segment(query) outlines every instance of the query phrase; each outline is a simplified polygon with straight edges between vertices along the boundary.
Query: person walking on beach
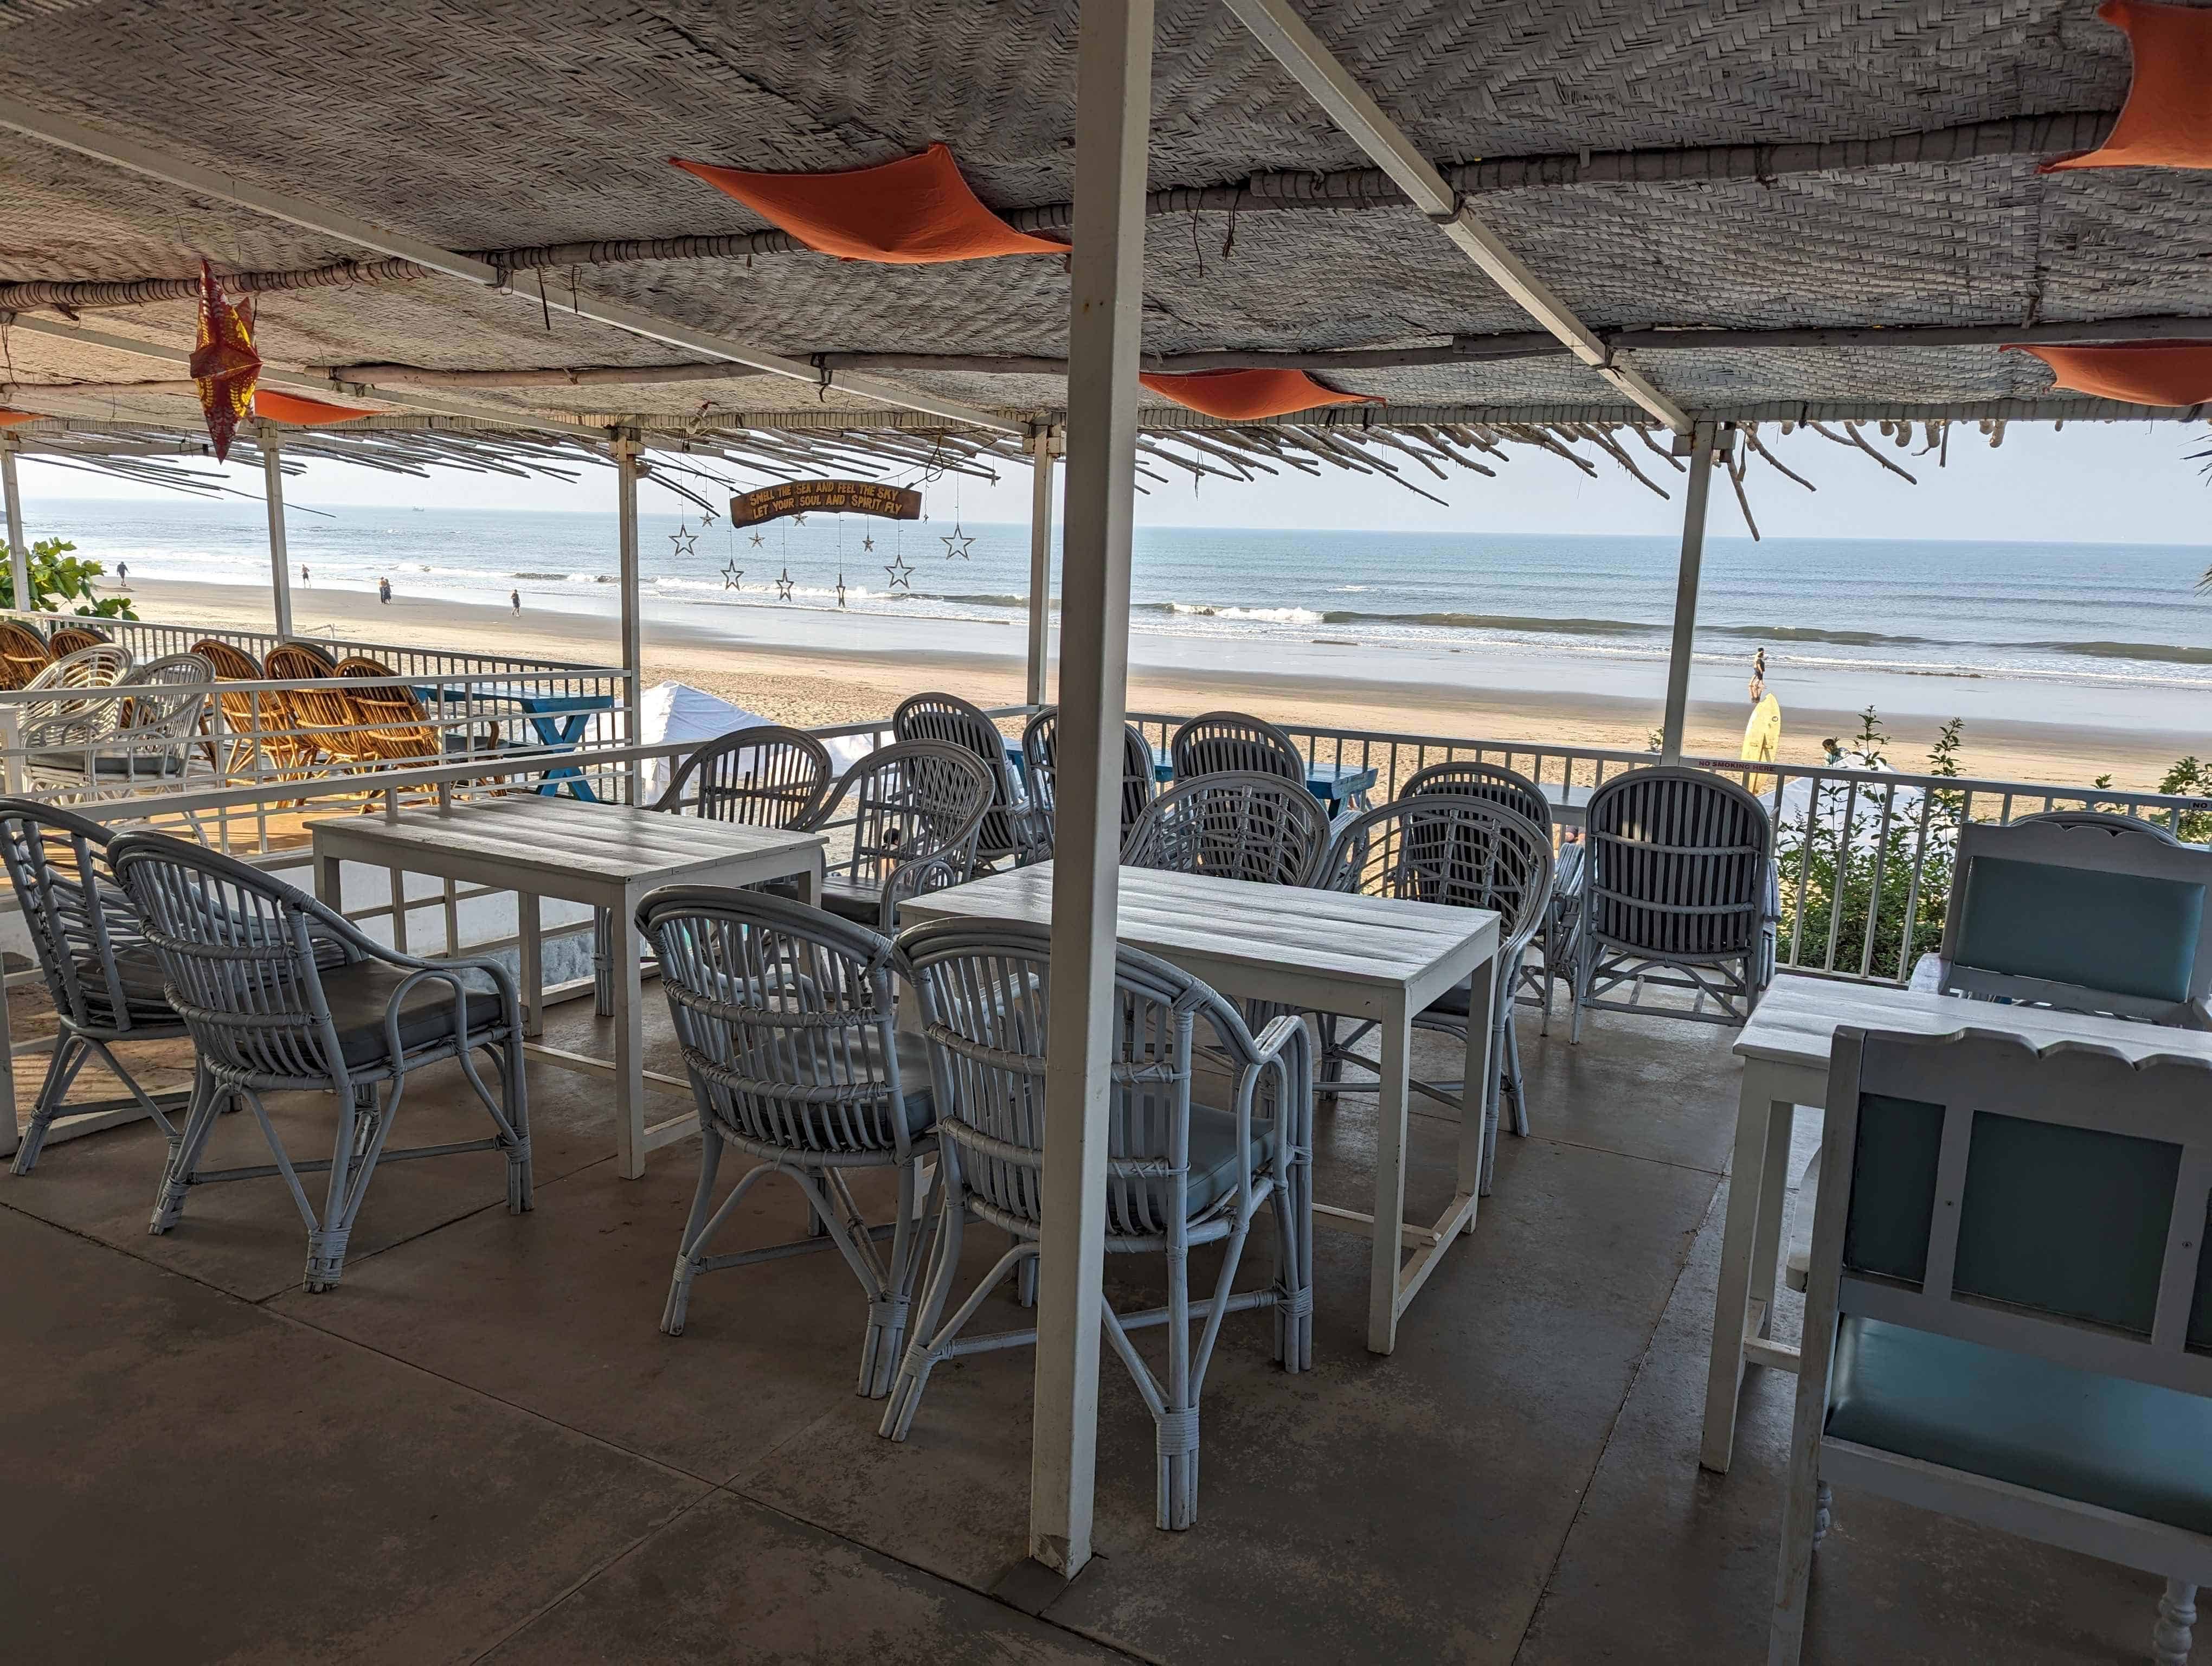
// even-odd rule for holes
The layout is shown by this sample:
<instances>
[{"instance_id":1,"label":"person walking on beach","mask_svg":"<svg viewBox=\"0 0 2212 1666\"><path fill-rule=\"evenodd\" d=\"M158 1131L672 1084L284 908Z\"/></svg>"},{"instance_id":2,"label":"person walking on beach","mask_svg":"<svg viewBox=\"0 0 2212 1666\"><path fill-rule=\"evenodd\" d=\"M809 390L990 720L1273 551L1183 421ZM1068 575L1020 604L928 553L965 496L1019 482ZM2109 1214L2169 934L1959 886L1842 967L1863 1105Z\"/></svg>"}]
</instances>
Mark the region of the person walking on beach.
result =
<instances>
[{"instance_id":1,"label":"person walking on beach","mask_svg":"<svg viewBox=\"0 0 2212 1666\"><path fill-rule=\"evenodd\" d=\"M520 602L519 588L511 590L510 601L513 612L519 617L520 611Z\"/></svg>"},{"instance_id":2,"label":"person walking on beach","mask_svg":"<svg viewBox=\"0 0 2212 1666\"><path fill-rule=\"evenodd\" d=\"M380 576L379 582L380 602L388 605L392 597L392 589L388 578Z\"/></svg>"},{"instance_id":3,"label":"person walking on beach","mask_svg":"<svg viewBox=\"0 0 2212 1666\"><path fill-rule=\"evenodd\" d=\"M128 562L118 562L117 570L118 584L122 588L128 589Z\"/></svg>"},{"instance_id":4,"label":"person walking on beach","mask_svg":"<svg viewBox=\"0 0 2212 1666\"><path fill-rule=\"evenodd\" d=\"M301 583L303 587L310 587L311 583L310 569L307 564L303 562L301 571Z\"/></svg>"}]
</instances>

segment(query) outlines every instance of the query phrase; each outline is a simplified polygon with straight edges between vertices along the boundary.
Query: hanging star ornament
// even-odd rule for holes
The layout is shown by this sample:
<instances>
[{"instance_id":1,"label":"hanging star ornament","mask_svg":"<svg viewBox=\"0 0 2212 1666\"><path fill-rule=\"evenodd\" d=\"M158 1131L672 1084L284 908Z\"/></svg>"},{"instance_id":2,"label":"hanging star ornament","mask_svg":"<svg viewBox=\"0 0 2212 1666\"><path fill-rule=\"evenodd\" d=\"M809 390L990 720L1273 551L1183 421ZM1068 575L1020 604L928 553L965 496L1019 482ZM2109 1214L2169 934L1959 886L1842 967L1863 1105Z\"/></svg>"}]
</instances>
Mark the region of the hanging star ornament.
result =
<instances>
[{"instance_id":1,"label":"hanging star ornament","mask_svg":"<svg viewBox=\"0 0 2212 1666\"><path fill-rule=\"evenodd\" d=\"M678 557L693 555L696 535L690 532L686 524L680 524L678 533L670 535L674 554Z\"/></svg>"},{"instance_id":2,"label":"hanging star ornament","mask_svg":"<svg viewBox=\"0 0 2212 1666\"><path fill-rule=\"evenodd\" d=\"M777 589L779 601L787 602L791 600L794 582L788 574L787 566L775 582Z\"/></svg>"},{"instance_id":3,"label":"hanging star ornament","mask_svg":"<svg viewBox=\"0 0 2212 1666\"><path fill-rule=\"evenodd\" d=\"M738 569L733 559L721 569L726 581L726 589L740 590L744 569Z\"/></svg>"},{"instance_id":4,"label":"hanging star ornament","mask_svg":"<svg viewBox=\"0 0 2212 1666\"><path fill-rule=\"evenodd\" d=\"M872 552L875 546L872 536L864 535L862 542L862 546L864 552Z\"/></svg>"},{"instance_id":5,"label":"hanging star ornament","mask_svg":"<svg viewBox=\"0 0 2212 1666\"><path fill-rule=\"evenodd\" d=\"M806 514L804 511L794 514L790 517L793 525L805 525L806 519Z\"/></svg>"},{"instance_id":6,"label":"hanging star ornament","mask_svg":"<svg viewBox=\"0 0 2212 1666\"><path fill-rule=\"evenodd\" d=\"M702 511L702 527L711 526L717 518L717 512L709 505Z\"/></svg>"},{"instance_id":7,"label":"hanging star ornament","mask_svg":"<svg viewBox=\"0 0 2212 1666\"><path fill-rule=\"evenodd\" d=\"M841 570L838 575L836 587L836 594L838 606L841 610L846 608L847 605L846 596L847 587Z\"/></svg>"},{"instance_id":8,"label":"hanging star ornament","mask_svg":"<svg viewBox=\"0 0 2212 1666\"><path fill-rule=\"evenodd\" d=\"M953 534L941 536L940 540L946 547L946 559L950 560L956 555L963 559L972 559L970 550L975 539L974 535L963 535L960 522L957 519Z\"/></svg>"},{"instance_id":9,"label":"hanging star ornament","mask_svg":"<svg viewBox=\"0 0 2212 1666\"><path fill-rule=\"evenodd\" d=\"M910 575L913 569L911 565L903 562L902 555L895 554L894 562L885 567L891 587L910 589Z\"/></svg>"},{"instance_id":10,"label":"hanging star ornament","mask_svg":"<svg viewBox=\"0 0 2212 1666\"><path fill-rule=\"evenodd\" d=\"M762 546L764 543L764 534L756 530L750 536L750 544L755 547Z\"/></svg>"}]
</instances>

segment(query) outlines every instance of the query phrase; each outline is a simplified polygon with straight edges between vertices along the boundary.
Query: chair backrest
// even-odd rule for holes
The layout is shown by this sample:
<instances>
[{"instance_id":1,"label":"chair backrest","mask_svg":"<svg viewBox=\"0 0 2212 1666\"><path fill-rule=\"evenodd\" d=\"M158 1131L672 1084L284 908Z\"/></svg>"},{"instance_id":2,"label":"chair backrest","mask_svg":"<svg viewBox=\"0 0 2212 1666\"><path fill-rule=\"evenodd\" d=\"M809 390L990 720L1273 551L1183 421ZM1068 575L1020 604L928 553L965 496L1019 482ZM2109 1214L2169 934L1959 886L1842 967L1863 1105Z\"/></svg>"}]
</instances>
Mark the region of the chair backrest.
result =
<instances>
[{"instance_id":1,"label":"chair backrest","mask_svg":"<svg viewBox=\"0 0 2212 1666\"><path fill-rule=\"evenodd\" d=\"M890 940L863 927L766 893L714 887L672 885L650 894L638 909L637 928L655 945L676 1035L701 1110L740 1137L761 1146L830 1154L907 1150L909 1135L905 1097L927 1084L902 1080L896 1046L897 992Z\"/></svg>"},{"instance_id":2,"label":"chair backrest","mask_svg":"<svg viewBox=\"0 0 2212 1666\"><path fill-rule=\"evenodd\" d=\"M319 672L288 672L283 674L288 678L304 675L336 674L337 659L319 642L303 639L287 639L264 658L264 663L273 662L276 654L288 655L288 662L297 665L313 660L319 667Z\"/></svg>"},{"instance_id":3,"label":"chair backrest","mask_svg":"<svg viewBox=\"0 0 2212 1666\"><path fill-rule=\"evenodd\" d=\"M1525 946L1542 922L1551 894L1554 859L1549 830L1504 805L1483 797L1438 792L1395 801L1358 816L1338 830L1325 860L1319 884L1325 888L1375 897L1495 910L1501 915L1499 959L1507 963Z\"/></svg>"},{"instance_id":4,"label":"chair backrest","mask_svg":"<svg viewBox=\"0 0 2212 1666\"><path fill-rule=\"evenodd\" d=\"M76 689L112 686L121 680L132 666L133 658L127 650L108 643L96 642L71 651L51 662L25 685L27 690Z\"/></svg>"},{"instance_id":5,"label":"chair backrest","mask_svg":"<svg viewBox=\"0 0 2212 1666\"><path fill-rule=\"evenodd\" d=\"M892 727L896 740L933 742L969 751L989 769L994 789L994 806L979 835L979 858L988 860L1015 854L1023 850L1007 810L1024 799L1006 751L1006 738L979 706L950 693L926 692L903 700L892 714Z\"/></svg>"},{"instance_id":6,"label":"chair backrest","mask_svg":"<svg viewBox=\"0 0 2212 1666\"><path fill-rule=\"evenodd\" d=\"M267 676L263 665L250 653L230 642L211 638L195 642L190 650L207 660L217 677L228 680L262 680Z\"/></svg>"},{"instance_id":7,"label":"chair backrest","mask_svg":"<svg viewBox=\"0 0 2212 1666\"><path fill-rule=\"evenodd\" d=\"M691 814L705 819L769 828L804 827L817 813L831 787L834 768L829 751L818 738L781 725L761 725L736 731L710 741L684 759L669 786L650 806L656 811Z\"/></svg>"},{"instance_id":8,"label":"chair backrest","mask_svg":"<svg viewBox=\"0 0 2212 1666\"><path fill-rule=\"evenodd\" d=\"M2124 813L2082 808L2047 811L2013 819L2009 825L2045 825L2102 829L2118 836L2140 836L2168 846L2179 842L2172 832L2152 822Z\"/></svg>"},{"instance_id":9,"label":"chair backrest","mask_svg":"<svg viewBox=\"0 0 2212 1666\"><path fill-rule=\"evenodd\" d=\"M1204 775L1224 773L1257 773L1279 775L1304 784L1308 777L1304 755L1285 731L1260 718L1235 711L1215 711L1195 717L1177 729L1170 742L1170 758L1178 784Z\"/></svg>"},{"instance_id":10,"label":"chair backrest","mask_svg":"<svg viewBox=\"0 0 2212 1666\"><path fill-rule=\"evenodd\" d=\"M52 662L54 656L45 639L33 628L16 619L0 620L0 689L16 690L23 688L41 671Z\"/></svg>"},{"instance_id":11,"label":"chair backrest","mask_svg":"<svg viewBox=\"0 0 2212 1666\"><path fill-rule=\"evenodd\" d=\"M441 756L441 739L412 687L392 679L394 673L380 662L363 656L350 656L337 663L334 675L343 684L343 696L362 728L362 739L383 758L397 762L436 759Z\"/></svg>"},{"instance_id":12,"label":"chair backrest","mask_svg":"<svg viewBox=\"0 0 2212 1666\"><path fill-rule=\"evenodd\" d=\"M329 681L331 687L284 690L276 696L285 707L285 727L342 732L337 742L342 751L352 749L358 737L353 733L364 720L362 709L355 705L347 690L337 684L337 662L318 648L305 643L286 642L269 650L264 661L270 681ZM313 744L328 745L333 737L326 736Z\"/></svg>"},{"instance_id":13,"label":"chair backrest","mask_svg":"<svg viewBox=\"0 0 2212 1666\"><path fill-rule=\"evenodd\" d=\"M2212 1060L2066 1041L2040 1052L2016 1037L1972 1029L1936 1037L1844 1029L1834 1037L1812 1265L1814 1301L1835 1290L1835 1310L2106 1375L2212 1395L2212 1259L2205 1255L2208 1189L2212 1189Z\"/></svg>"},{"instance_id":14,"label":"chair backrest","mask_svg":"<svg viewBox=\"0 0 2212 1666\"><path fill-rule=\"evenodd\" d=\"M108 827L58 807L28 800L0 799L0 849L46 986L57 1010L82 1028L120 1033L131 1028L131 1008L117 958L145 944L135 910L107 865Z\"/></svg>"},{"instance_id":15,"label":"chair backrest","mask_svg":"<svg viewBox=\"0 0 2212 1666\"><path fill-rule=\"evenodd\" d=\"M2014 1000L2165 1022L2188 1023L2212 988L2212 851L2179 843L2120 818L2068 816L2051 821L2033 818L2008 825L1968 822L1960 830L1940 956L1948 967L1945 992Z\"/></svg>"},{"instance_id":16,"label":"chair backrest","mask_svg":"<svg viewBox=\"0 0 2212 1666\"><path fill-rule=\"evenodd\" d=\"M119 685L145 690L133 695L119 721L131 741L181 739L196 732L204 712L216 673L206 658L193 652L164 656L133 668L121 678Z\"/></svg>"},{"instance_id":17,"label":"chair backrest","mask_svg":"<svg viewBox=\"0 0 2212 1666\"><path fill-rule=\"evenodd\" d=\"M1300 779L1251 772L1232 772L1177 781L1146 808L1123 843L1121 860L1127 866L1265 883L1305 886L1316 882L1329 842L1329 813Z\"/></svg>"},{"instance_id":18,"label":"chair backrest","mask_svg":"<svg viewBox=\"0 0 2212 1666\"><path fill-rule=\"evenodd\" d=\"M109 860L160 959L171 999L204 1065L252 1086L344 1085L348 1074L321 980L316 940L351 937L349 925L309 896L249 866L203 847L149 831L118 834L110 847Z\"/></svg>"},{"instance_id":19,"label":"chair backrest","mask_svg":"<svg viewBox=\"0 0 2212 1666\"><path fill-rule=\"evenodd\" d=\"M228 739L220 766L227 774L252 768L257 748L272 767L290 768L313 758L313 747L286 732L290 727L289 706L281 692L219 692L215 698ZM209 638L195 643L191 651L206 659L220 681L271 681L271 674L248 652L221 639Z\"/></svg>"},{"instance_id":20,"label":"chair backrest","mask_svg":"<svg viewBox=\"0 0 2212 1666\"><path fill-rule=\"evenodd\" d=\"M26 684L27 692L57 691L48 697L24 702L19 709L19 727L26 745L82 744L109 733L120 725L125 702L76 698L58 691L114 687L131 669L133 657L125 649L104 642L76 650L47 666Z\"/></svg>"},{"instance_id":21,"label":"chair backrest","mask_svg":"<svg viewBox=\"0 0 2212 1666\"><path fill-rule=\"evenodd\" d=\"M955 920L929 922L909 929L897 939L901 969L914 988L931 1052L940 1146L957 1149L957 1173L979 1215L1006 1226L1036 1225L1042 1219L1040 1186L1051 980L1049 927L1010 921ZM1194 1034L1200 1019L1237 1055L1255 1052L1243 1021L1230 1003L1186 972L1144 952L1122 945L1116 952L1107 1126L1106 1231L1115 1237L1155 1238L1174 1233L1187 1219Z\"/></svg>"},{"instance_id":22,"label":"chair backrest","mask_svg":"<svg viewBox=\"0 0 2212 1666\"><path fill-rule=\"evenodd\" d=\"M921 740L880 748L858 761L839 781L834 793L807 824L811 828L833 828L850 819L850 848L841 859L834 836L830 866L864 888L885 888L897 882L897 896L884 895L886 918L896 903L914 895L963 883L973 874L981 827L994 802L992 776L973 751Z\"/></svg>"},{"instance_id":23,"label":"chair backrest","mask_svg":"<svg viewBox=\"0 0 2212 1666\"><path fill-rule=\"evenodd\" d=\"M47 645L55 655L64 656L108 643L112 640L107 634L95 628L81 624L58 624L49 634Z\"/></svg>"},{"instance_id":24,"label":"chair backrest","mask_svg":"<svg viewBox=\"0 0 2212 1666\"><path fill-rule=\"evenodd\" d=\"M1050 813L1056 806L1056 750L1058 708L1046 707L1031 717L1021 739L1030 800ZM1125 724L1121 806L1121 833L1124 840L1137 818L1157 794L1157 783L1152 751L1142 732L1133 724Z\"/></svg>"},{"instance_id":25,"label":"chair backrest","mask_svg":"<svg viewBox=\"0 0 2212 1666\"><path fill-rule=\"evenodd\" d=\"M1553 826L1549 800L1537 783L1526 775L1504 766L1468 760L1442 763L1424 768L1407 779L1399 796L1403 799L1431 794L1454 794L1486 800L1499 804L1534 823L1549 836Z\"/></svg>"},{"instance_id":26,"label":"chair backrest","mask_svg":"<svg viewBox=\"0 0 2212 1666\"><path fill-rule=\"evenodd\" d=\"M1761 937L1773 842L1771 820L1756 798L1734 781L1700 770L1662 766L1631 770L1601 782L1591 793L1587 809L1588 876L1585 891L1585 927L1601 941L1662 958L1692 962L1731 958L1753 952Z\"/></svg>"}]
</instances>

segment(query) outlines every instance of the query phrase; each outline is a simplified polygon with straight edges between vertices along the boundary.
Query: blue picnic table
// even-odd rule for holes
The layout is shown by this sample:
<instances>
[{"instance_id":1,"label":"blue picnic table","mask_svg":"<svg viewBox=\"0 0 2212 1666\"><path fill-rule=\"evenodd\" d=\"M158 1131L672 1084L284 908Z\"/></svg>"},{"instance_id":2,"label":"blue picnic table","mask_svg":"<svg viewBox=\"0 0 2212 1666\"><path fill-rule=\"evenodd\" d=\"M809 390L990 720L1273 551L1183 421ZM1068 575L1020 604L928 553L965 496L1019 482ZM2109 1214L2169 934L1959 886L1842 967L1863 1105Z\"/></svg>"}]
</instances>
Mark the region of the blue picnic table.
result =
<instances>
[{"instance_id":1,"label":"blue picnic table","mask_svg":"<svg viewBox=\"0 0 2212 1666\"><path fill-rule=\"evenodd\" d=\"M427 705L459 705L477 709L491 703L512 704L528 722L542 749L554 752L572 752L580 745L592 715L613 709L614 696L604 694L564 695L481 690L443 685L416 685L412 692ZM558 796L565 787L574 798L588 802L599 802L582 769L574 763L551 764L541 773L534 792L540 796Z\"/></svg>"}]
</instances>

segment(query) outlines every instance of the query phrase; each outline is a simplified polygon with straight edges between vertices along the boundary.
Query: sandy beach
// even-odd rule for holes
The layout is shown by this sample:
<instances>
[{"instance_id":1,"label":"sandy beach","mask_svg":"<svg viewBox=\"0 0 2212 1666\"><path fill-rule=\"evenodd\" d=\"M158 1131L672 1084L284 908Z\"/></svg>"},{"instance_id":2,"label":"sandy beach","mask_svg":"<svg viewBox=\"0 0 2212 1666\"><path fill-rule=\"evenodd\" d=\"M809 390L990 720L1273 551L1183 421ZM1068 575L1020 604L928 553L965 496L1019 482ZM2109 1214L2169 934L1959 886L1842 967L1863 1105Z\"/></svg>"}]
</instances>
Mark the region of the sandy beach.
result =
<instances>
[{"instance_id":1,"label":"sandy beach","mask_svg":"<svg viewBox=\"0 0 2212 1666\"><path fill-rule=\"evenodd\" d=\"M1510 740L1643 750L1660 719L1660 690L1648 699L1486 685L1480 658L1466 655L1463 682L1451 685L1132 664L1131 708L1185 714L1230 706L1280 721L1466 739ZM648 616L645 624L645 679L690 683L772 719L803 726L864 721L885 714L907 694L946 687L986 705L1018 704L1024 697L1023 641L1009 629L1005 653L947 652L924 647L842 648L744 640ZM307 589L294 592L295 625L301 634L608 664L620 657L612 592L605 615L507 608L402 595L387 605L362 592ZM1984 718L1967 723L1961 761L1964 774L1983 779L2081 786L2108 774L2116 787L2149 789L2179 754L2201 748L2188 734ZM267 592L243 586L137 581L130 593L139 613L149 621L270 629ZM1856 733L1855 713L1784 705L1784 759L1818 763L1822 738ZM1747 705L1701 700L1692 703L1687 740L1692 752L1735 754ZM1939 726L1932 718L1888 719L1890 763L1907 771L1920 767ZM910 635L927 637L927 621L915 621Z\"/></svg>"}]
</instances>

